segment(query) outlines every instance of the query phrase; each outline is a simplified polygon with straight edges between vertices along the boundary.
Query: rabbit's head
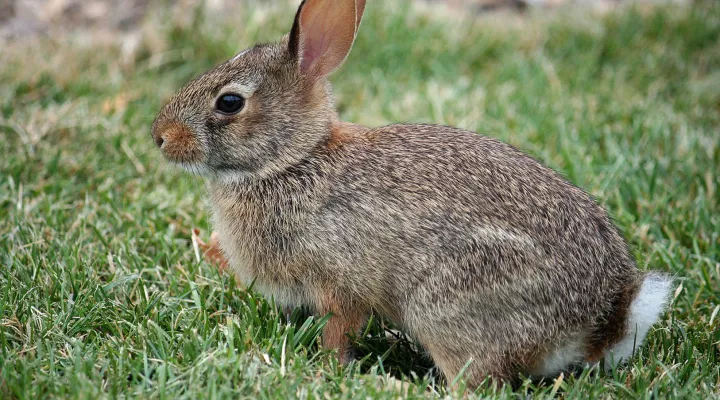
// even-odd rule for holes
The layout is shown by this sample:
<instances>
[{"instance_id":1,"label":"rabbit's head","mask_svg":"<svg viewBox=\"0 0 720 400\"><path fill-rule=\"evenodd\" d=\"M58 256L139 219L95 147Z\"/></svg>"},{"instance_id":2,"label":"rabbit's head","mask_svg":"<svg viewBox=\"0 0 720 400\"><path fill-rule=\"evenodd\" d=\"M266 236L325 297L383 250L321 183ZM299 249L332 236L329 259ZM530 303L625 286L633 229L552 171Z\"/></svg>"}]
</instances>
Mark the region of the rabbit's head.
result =
<instances>
[{"instance_id":1,"label":"rabbit's head","mask_svg":"<svg viewBox=\"0 0 720 400\"><path fill-rule=\"evenodd\" d=\"M349 52L357 32L365 4L365 0L306 0L300 6L291 31L280 43L252 47L195 79L179 91L162 109L152 127L153 139L166 158L193 172L231 181L264 176L283 170L298 162L327 138L336 119L331 93L326 77L341 65Z\"/></svg>"}]
</instances>

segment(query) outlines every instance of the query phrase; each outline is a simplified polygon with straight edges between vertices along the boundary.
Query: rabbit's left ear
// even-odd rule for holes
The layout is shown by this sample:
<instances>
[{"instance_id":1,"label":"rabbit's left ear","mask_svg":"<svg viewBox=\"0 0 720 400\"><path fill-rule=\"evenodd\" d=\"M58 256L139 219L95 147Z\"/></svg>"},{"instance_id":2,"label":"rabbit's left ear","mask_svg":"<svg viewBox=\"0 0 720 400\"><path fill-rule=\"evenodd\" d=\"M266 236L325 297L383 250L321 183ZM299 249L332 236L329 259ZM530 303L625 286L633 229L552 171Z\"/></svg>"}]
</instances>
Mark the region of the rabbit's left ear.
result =
<instances>
[{"instance_id":1,"label":"rabbit's left ear","mask_svg":"<svg viewBox=\"0 0 720 400\"><path fill-rule=\"evenodd\" d=\"M355 0L356 10L355 36L357 36L358 32L363 16L365 8L366 2L366 0Z\"/></svg>"},{"instance_id":2,"label":"rabbit's left ear","mask_svg":"<svg viewBox=\"0 0 720 400\"><path fill-rule=\"evenodd\" d=\"M305 0L301 4L296 16L289 40L289 51L296 57L301 74L314 78L327 76L341 65L349 53L357 33L365 7L366 0Z\"/></svg>"}]
</instances>

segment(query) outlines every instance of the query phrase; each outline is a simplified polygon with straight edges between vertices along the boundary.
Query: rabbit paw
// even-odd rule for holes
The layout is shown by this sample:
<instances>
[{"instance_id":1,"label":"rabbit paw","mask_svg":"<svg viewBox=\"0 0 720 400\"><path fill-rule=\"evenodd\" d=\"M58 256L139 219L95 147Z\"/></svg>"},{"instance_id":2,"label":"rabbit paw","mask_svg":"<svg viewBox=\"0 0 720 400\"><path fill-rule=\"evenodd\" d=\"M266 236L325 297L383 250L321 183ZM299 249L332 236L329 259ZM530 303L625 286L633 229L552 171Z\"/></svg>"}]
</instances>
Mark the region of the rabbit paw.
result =
<instances>
[{"instance_id":1,"label":"rabbit paw","mask_svg":"<svg viewBox=\"0 0 720 400\"><path fill-rule=\"evenodd\" d=\"M222 271L227 271L229 264L220 247L217 233L213 232L208 243L205 243L200 237L200 231L196 227L193 231L199 248L203 253L204 257L211 263L216 266Z\"/></svg>"}]
</instances>

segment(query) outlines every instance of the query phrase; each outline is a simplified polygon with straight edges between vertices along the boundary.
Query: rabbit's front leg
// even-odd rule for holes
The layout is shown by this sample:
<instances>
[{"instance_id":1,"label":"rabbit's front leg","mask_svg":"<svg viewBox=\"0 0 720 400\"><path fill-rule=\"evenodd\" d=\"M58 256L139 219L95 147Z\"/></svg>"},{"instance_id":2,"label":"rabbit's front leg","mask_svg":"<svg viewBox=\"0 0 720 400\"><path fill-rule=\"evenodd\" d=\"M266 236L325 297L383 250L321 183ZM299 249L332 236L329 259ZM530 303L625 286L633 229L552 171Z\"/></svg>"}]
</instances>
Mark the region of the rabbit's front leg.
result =
<instances>
[{"instance_id":1,"label":"rabbit's front leg","mask_svg":"<svg viewBox=\"0 0 720 400\"><path fill-rule=\"evenodd\" d=\"M322 345L324 348L337 350L337 355L338 359L343 365L347 365L353 358L351 350L351 337L358 334L368 318L369 314L364 308L355 305L349 302L343 302L333 295L326 295L321 303L320 310L320 315L332 314L323 331L322 338Z\"/></svg>"}]
</instances>

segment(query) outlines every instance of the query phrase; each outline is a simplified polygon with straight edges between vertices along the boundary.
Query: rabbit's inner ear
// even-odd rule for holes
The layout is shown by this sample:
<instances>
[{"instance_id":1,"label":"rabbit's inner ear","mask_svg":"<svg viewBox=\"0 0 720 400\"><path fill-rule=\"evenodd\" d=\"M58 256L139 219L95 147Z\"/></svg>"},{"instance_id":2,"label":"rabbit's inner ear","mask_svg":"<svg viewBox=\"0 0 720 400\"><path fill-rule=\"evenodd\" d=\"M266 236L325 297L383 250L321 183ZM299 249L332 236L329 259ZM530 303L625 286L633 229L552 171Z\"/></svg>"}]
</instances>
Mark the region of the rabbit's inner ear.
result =
<instances>
[{"instance_id":1,"label":"rabbit's inner ear","mask_svg":"<svg viewBox=\"0 0 720 400\"><path fill-rule=\"evenodd\" d=\"M340 66L348 54L352 46L362 13L362 10L355 8L360 4L364 10L364 0L306 0L301 5L295 19L295 23L291 31L289 43L289 50L297 56L301 73L317 78L326 76Z\"/></svg>"},{"instance_id":2,"label":"rabbit's inner ear","mask_svg":"<svg viewBox=\"0 0 720 400\"><path fill-rule=\"evenodd\" d=\"M362 20L365 8L366 2L366 0L355 0L356 13L355 28L355 35L356 37Z\"/></svg>"}]
</instances>

